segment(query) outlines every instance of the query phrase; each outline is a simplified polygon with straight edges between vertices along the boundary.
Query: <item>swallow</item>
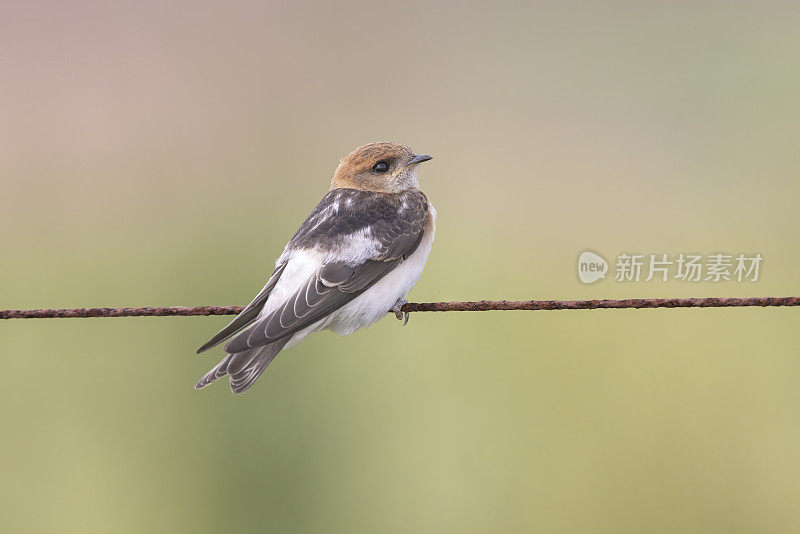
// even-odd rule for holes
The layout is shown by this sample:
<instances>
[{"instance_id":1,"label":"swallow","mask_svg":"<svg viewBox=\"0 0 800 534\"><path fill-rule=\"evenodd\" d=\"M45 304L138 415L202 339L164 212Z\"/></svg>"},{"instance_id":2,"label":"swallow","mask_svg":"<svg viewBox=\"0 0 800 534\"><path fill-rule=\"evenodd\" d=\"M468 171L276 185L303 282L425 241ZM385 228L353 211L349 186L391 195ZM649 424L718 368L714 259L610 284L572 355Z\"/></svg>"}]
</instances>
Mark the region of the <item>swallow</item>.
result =
<instances>
[{"instance_id":1,"label":"swallow","mask_svg":"<svg viewBox=\"0 0 800 534\"><path fill-rule=\"evenodd\" d=\"M326 329L345 336L373 324L390 312L408 322L408 315L401 312L406 296L421 276L434 240L436 211L420 188L417 173L419 164L431 160L432 156L417 154L406 145L384 142L368 144L357 148L341 160L332 179L330 189L295 233L276 262L276 268L264 287L233 321L215 335L196 352L201 353L225 341L226 356L194 386L198 390L228 374L232 392L238 394L248 390L281 350L294 346L309 335Z\"/></svg>"}]
</instances>

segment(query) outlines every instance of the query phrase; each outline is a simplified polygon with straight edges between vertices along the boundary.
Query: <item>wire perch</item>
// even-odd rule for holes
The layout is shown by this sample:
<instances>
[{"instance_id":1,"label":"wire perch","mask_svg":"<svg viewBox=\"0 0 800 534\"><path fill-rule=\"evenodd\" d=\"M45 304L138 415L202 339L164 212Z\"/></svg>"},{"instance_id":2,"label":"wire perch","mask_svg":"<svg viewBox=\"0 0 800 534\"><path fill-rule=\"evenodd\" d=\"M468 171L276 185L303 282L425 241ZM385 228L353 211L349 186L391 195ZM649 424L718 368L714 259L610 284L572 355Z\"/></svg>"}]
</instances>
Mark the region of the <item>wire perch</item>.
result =
<instances>
[{"instance_id":1,"label":"wire perch","mask_svg":"<svg viewBox=\"0 0 800 534\"><path fill-rule=\"evenodd\" d=\"M800 306L800 297L704 297L702 298L661 298L604 300L534 300L518 301L496 300L413 303L407 303L401 307L401 312L419 312L523 310L530 311L553 310L632 309L657 308L696 308ZM0 310L0 319L63 318L138 317L236 315L242 311L243 306L170 306L164 307L88 308L13 310Z\"/></svg>"}]
</instances>

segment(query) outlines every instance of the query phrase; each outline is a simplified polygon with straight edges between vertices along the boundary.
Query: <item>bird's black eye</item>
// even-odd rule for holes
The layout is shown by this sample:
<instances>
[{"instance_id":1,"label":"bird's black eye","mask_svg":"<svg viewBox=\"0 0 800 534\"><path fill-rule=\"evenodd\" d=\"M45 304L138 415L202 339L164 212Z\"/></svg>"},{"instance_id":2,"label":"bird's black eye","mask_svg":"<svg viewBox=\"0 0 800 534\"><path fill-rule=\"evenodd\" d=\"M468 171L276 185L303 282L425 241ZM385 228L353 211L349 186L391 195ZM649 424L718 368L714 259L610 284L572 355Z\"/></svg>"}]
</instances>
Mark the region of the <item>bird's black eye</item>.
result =
<instances>
[{"instance_id":1,"label":"bird's black eye","mask_svg":"<svg viewBox=\"0 0 800 534\"><path fill-rule=\"evenodd\" d=\"M389 164L385 161L380 161L373 165L372 169L374 172L381 173L386 173L389 169Z\"/></svg>"}]
</instances>

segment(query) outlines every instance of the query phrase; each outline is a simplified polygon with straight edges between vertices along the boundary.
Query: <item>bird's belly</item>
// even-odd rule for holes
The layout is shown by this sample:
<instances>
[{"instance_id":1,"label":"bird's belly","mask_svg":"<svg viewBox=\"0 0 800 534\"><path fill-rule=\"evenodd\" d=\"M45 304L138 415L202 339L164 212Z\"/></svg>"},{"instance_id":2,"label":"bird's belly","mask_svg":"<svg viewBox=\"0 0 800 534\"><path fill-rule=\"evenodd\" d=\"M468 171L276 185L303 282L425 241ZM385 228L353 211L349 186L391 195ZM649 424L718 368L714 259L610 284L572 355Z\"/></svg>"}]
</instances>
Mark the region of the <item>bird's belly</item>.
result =
<instances>
[{"instance_id":1,"label":"bird's belly","mask_svg":"<svg viewBox=\"0 0 800 534\"><path fill-rule=\"evenodd\" d=\"M420 277L430 253L435 233L435 210L429 205L429 220L422 239L418 247L413 254L380 280L376 284L334 313L330 316L331 320L327 328L340 335L347 335L359 329L373 324L385 316L398 300L405 297L413 287Z\"/></svg>"}]
</instances>

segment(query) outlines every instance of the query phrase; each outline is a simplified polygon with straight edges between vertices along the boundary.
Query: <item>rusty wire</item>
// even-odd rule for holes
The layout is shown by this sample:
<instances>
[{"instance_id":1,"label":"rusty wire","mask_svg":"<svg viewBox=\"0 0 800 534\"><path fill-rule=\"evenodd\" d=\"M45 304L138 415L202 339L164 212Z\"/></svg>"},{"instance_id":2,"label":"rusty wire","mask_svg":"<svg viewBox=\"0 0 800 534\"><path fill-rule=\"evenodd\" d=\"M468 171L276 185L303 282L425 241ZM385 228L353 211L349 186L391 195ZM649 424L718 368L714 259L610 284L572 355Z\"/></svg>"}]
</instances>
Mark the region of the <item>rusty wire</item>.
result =
<instances>
[{"instance_id":1,"label":"rusty wire","mask_svg":"<svg viewBox=\"0 0 800 534\"><path fill-rule=\"evenodd\" d=\"M529 311L546 310L564 310L673 308L761 307L800 306L800 297L748 297L744 298L718 297L706 297L702 298L661 298L605 300L583 300L467 301L419 303L407 303L400 309L404 312L484 311L507 310L525 310ZM235 315L242 311L242 306L171 306L165 307L89 308L11 310L0 310L0 319L59 318L136 317L151 316L190 316Z\"/></svg>"}]
</instances>

